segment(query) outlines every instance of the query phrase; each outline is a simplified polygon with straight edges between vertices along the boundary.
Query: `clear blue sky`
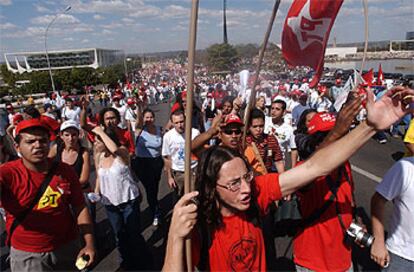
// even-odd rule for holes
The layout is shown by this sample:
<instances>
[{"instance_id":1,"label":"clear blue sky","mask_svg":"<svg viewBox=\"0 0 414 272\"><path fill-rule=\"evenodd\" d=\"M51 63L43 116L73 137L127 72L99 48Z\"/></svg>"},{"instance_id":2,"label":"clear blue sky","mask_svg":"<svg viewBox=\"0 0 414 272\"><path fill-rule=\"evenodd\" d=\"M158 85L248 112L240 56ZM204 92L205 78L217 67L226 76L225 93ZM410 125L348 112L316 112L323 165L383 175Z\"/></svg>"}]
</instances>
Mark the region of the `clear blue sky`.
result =
<instances>
[{"instance_id":1,"label":"clear blue sky","mask_svg":"<svg viewBox=\"0 0 414 272\"><path fill-rule=\"evenodd\" d=\"M0 61L5 52L36 51L44 51L44 34L46 26L57 12L69 5L73 8L66 14L60 16L49 31L48 40L48 50L95 47L124 50L128 53L140 53L186 49L188 45L188 24L191 4L190 0L73 0L54 1L50 0L0 0ZM244 43L258 43L262 41L274 1L270 0L227 0L228 32L229 42L233 44ZM370 40L405 39L405 32L414 30L414 0L369 0L369 18ZM362 41L364 36L362 0L345 0L338 16L331 34L331 40L335 35L338 43ZM197 48L204 48L214 43L222 42L222 0L200 0ZM292 0L282 0L271 38L272 42L279 43L284 20Z\"/></svg>"}]
</instances>

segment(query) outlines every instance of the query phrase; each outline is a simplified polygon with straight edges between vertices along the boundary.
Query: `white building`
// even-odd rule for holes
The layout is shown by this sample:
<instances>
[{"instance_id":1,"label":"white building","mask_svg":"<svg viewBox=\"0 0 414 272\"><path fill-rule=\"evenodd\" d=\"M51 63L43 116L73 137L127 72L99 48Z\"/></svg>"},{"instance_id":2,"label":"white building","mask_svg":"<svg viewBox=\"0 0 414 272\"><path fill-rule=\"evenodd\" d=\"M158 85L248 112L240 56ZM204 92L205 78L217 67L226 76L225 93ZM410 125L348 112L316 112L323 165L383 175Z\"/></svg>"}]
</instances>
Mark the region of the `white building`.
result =
<instances>
[{"instance_id":1,"label":"white building","mask_svg":"<svg viewBox=\"0 0 414 272\"><path fill-rule=\"evenodd\" d=\"M99 67L104 67L121 62L124 58L124 52L121 50L113 50L94 48L89 48L85 49L66 50L50 51L48 53L51 70L70 69L75 67L80 68L90 67L96 69ZM17 53L5 53L4 56L8 70L14 73L20 73L36 71L44 71L49 69L45 52L21 52Z\"/></svg>"}]
</instances>

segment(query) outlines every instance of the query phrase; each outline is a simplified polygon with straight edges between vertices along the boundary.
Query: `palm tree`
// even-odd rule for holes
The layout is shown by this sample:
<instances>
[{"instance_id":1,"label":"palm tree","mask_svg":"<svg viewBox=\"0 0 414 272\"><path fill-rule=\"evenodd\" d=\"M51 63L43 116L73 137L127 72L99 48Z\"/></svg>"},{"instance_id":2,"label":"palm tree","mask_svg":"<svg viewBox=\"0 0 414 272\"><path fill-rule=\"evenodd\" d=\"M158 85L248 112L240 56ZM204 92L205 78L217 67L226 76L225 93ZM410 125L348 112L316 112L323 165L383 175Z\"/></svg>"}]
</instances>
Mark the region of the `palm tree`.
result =
<instances>
[{"instance_id":1,"label":"palm tree","mask_svg":"<svg viewBox=\"0 0 414 272\"><path fill-rule=\"evenodd\" d=\"M228 43L227 32L226 14L226 0L223 0L223 43L226 44Z\"/></svg>"}]
</instances>

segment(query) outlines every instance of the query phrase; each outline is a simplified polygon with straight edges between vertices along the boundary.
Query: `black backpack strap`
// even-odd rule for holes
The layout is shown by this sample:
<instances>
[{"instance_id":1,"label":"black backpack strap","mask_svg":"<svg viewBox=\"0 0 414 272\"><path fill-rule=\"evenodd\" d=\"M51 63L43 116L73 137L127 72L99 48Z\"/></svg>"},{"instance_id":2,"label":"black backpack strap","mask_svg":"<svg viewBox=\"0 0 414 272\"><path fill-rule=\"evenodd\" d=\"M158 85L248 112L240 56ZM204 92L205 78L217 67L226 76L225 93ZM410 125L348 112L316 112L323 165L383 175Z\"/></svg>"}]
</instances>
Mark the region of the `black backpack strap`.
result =
<instances>
[{"instance_id":1,"label":"black backpack strap","mask_svg":"<svg viewBox=\"0 0 414 272\"><path fill-rule=\"evenodd\" d=\"M30 204L27 209L20 213L14 220L10 228L8 235L8 241L7 243L10 247L11 243L11 239L12 235L15 230L24 220L27 216L33 209L41 198L46 190L51 181L52 177L53 177L58 164L58 162L53 162L51 167L50 169L38 190L35 196Z\"/></svg>"},{"instance_id":2,"label":"black backpack strap","mask_svg":"<svg viewBox=\"0 0 414 272\"><path fill-rule=\"evenodd\" d=\"M305 228L310 225L312 224L323 215L335 200L342 176L344 171L343 167L340 167L338 171L338 175L336 181L332 179L331 175L327 175L326 178L329 189L331 192L331 194L328 200L324 202L324 204L318 209L314 211L311 215L306 218L303 219L301 224L303 228ZM338 215L341 225L342 226L343 224L341 216L340 218L338 203L336 203L336 211Z\"/></svg>"},{"instance_id":3,"label":"black backpack strap","mask_svg":"<svg viewBox=\"0 0 414 272\"><path fill-rule=\"evenodd\" d=\"M327 177L328 187L329 185L330 190L336 199L337 195L337 192L339 188L342 175L346 175L347 182L350 182L346 174L346 170L344 166L341 166L339 169L338 178L337 177L336 181L333 181L330 175L328 176ZM338 200L337 202L336 200L335 205L336 213L338 217L341 227L343 230L345 232L347 228L346 228L344 223L340 212Z\"/></svg>"}]
</instances>

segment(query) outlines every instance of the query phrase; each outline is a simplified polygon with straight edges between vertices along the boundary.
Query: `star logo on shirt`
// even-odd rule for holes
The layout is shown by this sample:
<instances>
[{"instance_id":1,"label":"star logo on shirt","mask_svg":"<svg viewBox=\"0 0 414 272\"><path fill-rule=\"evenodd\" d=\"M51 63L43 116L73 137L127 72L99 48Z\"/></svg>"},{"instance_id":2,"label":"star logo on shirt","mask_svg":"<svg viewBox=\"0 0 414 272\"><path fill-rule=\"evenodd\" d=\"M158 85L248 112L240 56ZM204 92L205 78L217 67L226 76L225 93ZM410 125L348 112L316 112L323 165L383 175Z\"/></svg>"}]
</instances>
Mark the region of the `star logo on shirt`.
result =
<instances>
[{"instance_id":1,"label":"star logo on shirt","mask_svg":"<svg viewBox=\"0 0 414 272\"><path fill-rule=\"evenodd\" d=\"M42 197L40 199L37 206L37 210L43 209L49 207L58 207L58 200L61 196L62 195L59 191L55 191L49 186L48 186Z\"/></svg>"},{"instance_id":2,"label":"star logo on shirt","mask_svg":"<svg viewBox=\"0 0 414 272\"><path fill-rule=\"evenodd\" d=\"M316 42L321 44L322 47L324 36L328 29L332 19L330 18L326 18L314 19L310 14L310 0L308 0L300 12L297 17L291 17L287 19L287 24L293 31L293 33L301 33L297 38L300 48L302 51L310 45L311 43Z\"/></svg>"}]
</instances>

